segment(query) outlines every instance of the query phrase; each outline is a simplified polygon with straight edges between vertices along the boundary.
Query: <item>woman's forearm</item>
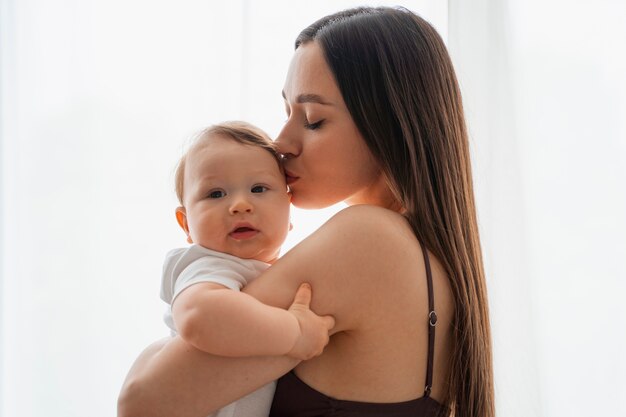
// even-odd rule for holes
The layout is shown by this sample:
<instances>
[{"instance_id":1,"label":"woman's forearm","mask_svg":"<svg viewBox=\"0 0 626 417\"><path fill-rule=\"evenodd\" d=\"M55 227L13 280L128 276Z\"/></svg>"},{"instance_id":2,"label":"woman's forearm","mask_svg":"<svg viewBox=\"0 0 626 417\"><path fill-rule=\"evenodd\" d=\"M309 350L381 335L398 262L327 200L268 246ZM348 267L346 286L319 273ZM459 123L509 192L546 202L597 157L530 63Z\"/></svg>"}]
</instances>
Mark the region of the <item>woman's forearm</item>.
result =
<instances>
[{"instance_id":1,"label":"woman's forearm","mask_svg":"<svg viewBox=\"0 0 626 417\"><path fill-rule=\"evenodd\" d=\"M196 349L178 337L167 340L161 340L148 347L138 358L127 376L118 401L118 417L203 417L279 377L297 365L298 361L288 357L263 357L229 358L211 355Z\"/></svg>"}]
</instances>

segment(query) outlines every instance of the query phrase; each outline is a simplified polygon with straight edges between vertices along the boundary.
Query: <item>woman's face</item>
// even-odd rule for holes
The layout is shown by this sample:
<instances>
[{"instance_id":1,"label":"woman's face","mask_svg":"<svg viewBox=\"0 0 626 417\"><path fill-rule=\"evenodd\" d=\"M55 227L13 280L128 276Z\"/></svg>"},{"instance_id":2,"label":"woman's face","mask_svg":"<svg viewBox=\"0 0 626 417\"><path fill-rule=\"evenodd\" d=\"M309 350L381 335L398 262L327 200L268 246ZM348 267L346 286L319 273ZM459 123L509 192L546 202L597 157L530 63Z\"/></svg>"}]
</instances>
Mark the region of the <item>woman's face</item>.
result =
<instances>
[{"instance_id":1,"label":"woman's face","mask_svg":"<svg viewBox=\"0 0 626 417\"><path fill-rule=\"evenodd\" d=\"M288 184L292 193L292 204L304 208L321 208L343 201L349 204L367 203L381 205L378 197L386 186L377 163L371 154L352 119L321 50L316 42L310 42L300 46L296 51L290 65L283 92L288 119L276 140L279 152L285 155L285 166Z\"/></svg>"}]
</instances>

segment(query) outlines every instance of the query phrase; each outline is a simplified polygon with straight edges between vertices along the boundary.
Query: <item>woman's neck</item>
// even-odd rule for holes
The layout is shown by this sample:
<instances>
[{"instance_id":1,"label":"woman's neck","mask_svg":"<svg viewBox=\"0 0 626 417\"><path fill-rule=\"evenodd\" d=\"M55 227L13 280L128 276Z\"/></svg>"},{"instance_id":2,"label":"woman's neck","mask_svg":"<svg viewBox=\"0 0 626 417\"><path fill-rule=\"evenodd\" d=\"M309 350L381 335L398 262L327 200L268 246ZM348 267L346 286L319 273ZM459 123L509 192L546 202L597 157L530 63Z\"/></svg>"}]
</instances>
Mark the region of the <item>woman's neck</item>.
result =
<instances>
[{"instance_id":1,"label":"woman's neck","mask_svg":"<svg viewBox=\"0 0 626 417\"><path fill-rule=\"evenodd\" d=\"M384 175L381 174L376 181L344 201L349 206L354 205L365 204L379 206L402 214L406 212L406 210L394 195Z\"/></svg>"}]
</instances>

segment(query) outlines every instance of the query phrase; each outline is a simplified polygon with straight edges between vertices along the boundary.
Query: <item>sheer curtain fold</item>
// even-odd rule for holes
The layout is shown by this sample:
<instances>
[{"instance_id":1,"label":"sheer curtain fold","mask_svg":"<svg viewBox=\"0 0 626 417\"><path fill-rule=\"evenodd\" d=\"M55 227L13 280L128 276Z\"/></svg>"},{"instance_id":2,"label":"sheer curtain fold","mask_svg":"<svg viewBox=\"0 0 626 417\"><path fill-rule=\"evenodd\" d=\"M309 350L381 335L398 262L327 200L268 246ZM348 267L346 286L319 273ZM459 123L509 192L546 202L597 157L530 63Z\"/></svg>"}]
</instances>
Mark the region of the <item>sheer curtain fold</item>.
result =
<instances>
[{"instance_id":1,"label":"sheer curtain fold","mask_svg":"<svg viewBox=\"0 0 626 417\"><path fill-rule=\"evenodd\" d=\"M475 189L489 294L493 340L495 383L498 415L507 416L533 416L539 414L541 394L537 370L536 339L533 323L534 309L531 300L531 287L528 246L526 199L523 180L524 168L519 149L520 136L516 129L517 119L515 98L517 93L514 82L514 53L511 49L511 20L505 3L497 0L482 0L473 2L449 1L449 47L461 86L473 157Z\"/></svg>"},{"instance_id":2,"label":"sheer curtain fold","mask_svg":"<svg viewBox=\"0 0 626 417\"><path fill-rule=\"evenodd\" d=\"M625 243L626 183L626 52L622 44L626 36L626 3L614 1L512 1L482 0L471 2L449 0L449 43L463 91L473 150L479 214L491 302L498 415L511 416L552 416L623 415L626 410L620 398L626 393L626 382L616 375L626 373L623 353L626 349L626 309L621 301L626 291Z\"/></svg>"}]
</instances>

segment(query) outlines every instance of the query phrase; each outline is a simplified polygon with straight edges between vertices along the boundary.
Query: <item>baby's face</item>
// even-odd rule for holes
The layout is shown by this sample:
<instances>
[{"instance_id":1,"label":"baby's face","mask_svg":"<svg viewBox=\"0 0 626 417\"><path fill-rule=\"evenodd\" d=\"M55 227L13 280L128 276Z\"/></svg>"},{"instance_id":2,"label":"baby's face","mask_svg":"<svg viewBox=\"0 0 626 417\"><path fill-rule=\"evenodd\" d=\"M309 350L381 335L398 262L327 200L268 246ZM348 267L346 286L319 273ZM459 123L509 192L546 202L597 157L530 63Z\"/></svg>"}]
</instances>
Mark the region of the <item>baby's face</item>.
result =
<instances>
[{"instance_id":1,"label":"baby's face","mask_svg":"<svg viewBox=\"0 0 626 417\"><path fill-rule=\"evenodd\" d=\"M207 248L247 259L255 259L266 262L272 262L278 257L280 248L286 237L290 227L289 215L290 201L284 176L273 156L266 150L256 146L241 144L230 138L212 136L207 144L189 154L186 164L184 182L184 200L189 236L193 242Z\"/></svg>"}]
</instances>

